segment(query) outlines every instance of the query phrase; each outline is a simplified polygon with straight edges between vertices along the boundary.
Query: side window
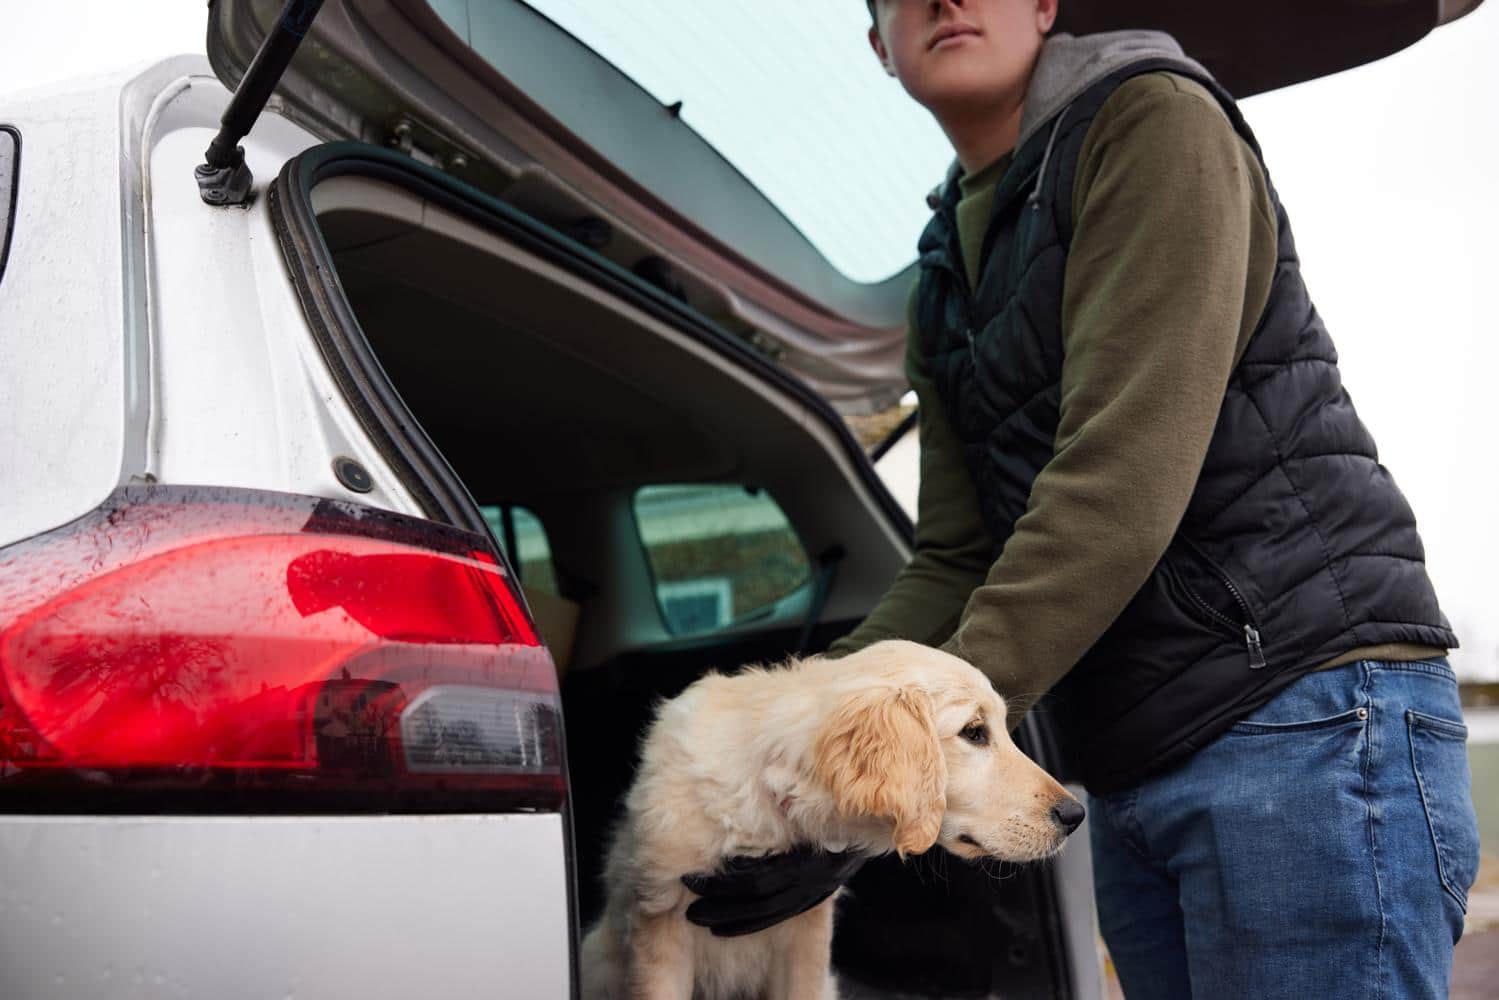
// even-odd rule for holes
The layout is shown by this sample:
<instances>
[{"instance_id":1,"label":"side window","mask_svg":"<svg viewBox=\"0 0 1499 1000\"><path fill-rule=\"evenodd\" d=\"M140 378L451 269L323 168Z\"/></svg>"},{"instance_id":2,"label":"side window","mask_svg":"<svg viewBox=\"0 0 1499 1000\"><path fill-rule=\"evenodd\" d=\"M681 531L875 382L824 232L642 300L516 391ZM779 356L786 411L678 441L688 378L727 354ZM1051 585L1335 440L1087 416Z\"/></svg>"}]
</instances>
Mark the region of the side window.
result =
<instances>
[{"instance_id":1,"label":"side window","mask_svg":"<svg viewBox=\"0 0 1499 1000\"><path fill-rule=\"evenodd\" d=\"M18 185L18 175L20 144L18 132L7 126L0 126L0 278L3 278L13 228Z\"/></svg>"},{"instance_id":2,"label":"side window","mask_svg":"<svg viewBox=\"0 0 1499 1000\"><path fill-rule=\"evenodd\" d=\"M481 505L480 510L519 575L521 583L528 588L560 596L548 540L541 522L534 513L523 507L512 505Z\"/></svg>"},{"instance_id":3,"label":"side window","mask_svg":"<svg viewBox=\"0 0 1499 1000\"><path fill-rule=\"evenodd\" d=\"M634 513L655 581L656 596L666 628L674 634L697 633L722 628L746 617L802 586L810 577L809 559L782 511L766 492L736 485L665 485L640 488L634 497Z\"/></svg>"}]
</instances>

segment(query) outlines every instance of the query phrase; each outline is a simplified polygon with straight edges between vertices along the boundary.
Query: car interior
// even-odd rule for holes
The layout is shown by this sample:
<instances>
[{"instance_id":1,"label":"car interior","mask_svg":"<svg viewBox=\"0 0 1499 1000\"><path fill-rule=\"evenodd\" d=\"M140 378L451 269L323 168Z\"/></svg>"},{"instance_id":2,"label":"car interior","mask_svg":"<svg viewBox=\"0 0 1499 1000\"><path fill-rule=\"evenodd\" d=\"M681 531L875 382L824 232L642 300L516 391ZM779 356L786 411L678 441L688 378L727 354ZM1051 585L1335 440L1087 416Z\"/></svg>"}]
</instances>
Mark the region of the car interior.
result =
<instances>
[{"instance_id":1,"label":"car interior","mask_svg":"<svg viewBox=\"0 0 1499 1000\"><path fill-rule=\"evenodd\" d=\"M463 482L509 555L561 675L583 926L601 909L599 880L608 830L633 773L636 742L654 707L705 673L819 651L870 611L907 557L908 531L858 466L864 460L832 412L742 361L741 354L694 336L388 176L333 176L308 192L342 289L369 345L406 407ZM1036 872L971 867L936 851L906 866L887 858L866 865L841 905L834 957L852 995L887 996L886 990L949 996L987 996L999 984L1027 995L1065 995L1066 973L1056 928L1039 925L1037 913L1053 912L1051 882Z\"/></svg>"}]
</instances>

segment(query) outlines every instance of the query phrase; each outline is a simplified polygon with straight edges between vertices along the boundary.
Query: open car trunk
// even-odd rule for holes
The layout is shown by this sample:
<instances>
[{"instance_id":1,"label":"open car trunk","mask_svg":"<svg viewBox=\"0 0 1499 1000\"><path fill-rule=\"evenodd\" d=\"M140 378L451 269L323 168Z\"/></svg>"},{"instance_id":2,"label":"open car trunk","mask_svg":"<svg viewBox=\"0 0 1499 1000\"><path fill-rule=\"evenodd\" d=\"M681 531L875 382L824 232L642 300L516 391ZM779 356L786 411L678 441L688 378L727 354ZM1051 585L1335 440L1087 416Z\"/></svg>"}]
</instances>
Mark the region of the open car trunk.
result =
<instances>
[{"instance_id":1,"label":"open car trunk","mask_svg":"<svg viewBox=\"0 0 1499 1000\"><path fill-rule=\"evenodd\" d=\"M908 266L880 280L854 280L834 266L774 200L752 183L742 164L710 143L692 124L705 91L761 93L762 63L753 59L708 64L658 99L611 59L638 43L653 63L691 62L693 32L678 33L679 53L651 18L670 18L666 7L509 0L327 0L277 87L285 113L326 138L352 138L394 146L509 201L525 197L532 212L561 226L588 217L606 222L614 234L599 250L629 267L643 251L667 261L689 288L711 289L762 355L806 381L844 413L872 413L888 407L906 390L903 369L905 303L913 277L916 229L909 233ZM1062 4L1057 30L1077 33L1149 27L1171 32L1239 98L1356 66L1399 50L1478 6L1477 0L1220 0L1071 0ZM230 88L238 83L283 7L283 0L214 0L206 47L218 77ZM940 167L915 185L883 172L866 177L844 207L852 232L873 240L868 217L913 204L941 177ZM570 8L608 10L621 18L619 37L596 51L549 18ZM802 119L820 99L841 92L808 78L805 99L783 109L788 122ZM819 167L813 158L800 165L803 171L847 169L849 159L881 160L847 148ZM898 199L870 201L874 193L888 188ZM815 215L836 207L819 197Z\"/></svg>"},{"instance_id":2,"label":"open car trunk","mask_svg":"<svg viewBox=\"0 0 1499 1000\"><path fill-rule=\"evenodd\" d=\"M542 524L549 547L549 579L530 580L513 538L506 539L544 636L564 671L563 697L581 915L585 927L598 914L605 837L633 773L636 742L655 704L705 673L821 649L867 614L909 555L909 525L828 403L679 301L494 199L392 153L353 143L312 149L286 165L272 192L273 219L324 356L390 462L437 519L474 523L480 510L524 508ZM840 912L834 959L851 995L1068 996L1074 989L1058 907L1055 869L1033 866L1002 880L937 851L910 865L883 859L865 866ZM682 629L667 617L642 535L641 488L719 483L775 502L806 561L801 583L714 627ZM1021 745L1047 763L1043 732L1033 720L1021 735Z\"/></svg>"}]
</instances>

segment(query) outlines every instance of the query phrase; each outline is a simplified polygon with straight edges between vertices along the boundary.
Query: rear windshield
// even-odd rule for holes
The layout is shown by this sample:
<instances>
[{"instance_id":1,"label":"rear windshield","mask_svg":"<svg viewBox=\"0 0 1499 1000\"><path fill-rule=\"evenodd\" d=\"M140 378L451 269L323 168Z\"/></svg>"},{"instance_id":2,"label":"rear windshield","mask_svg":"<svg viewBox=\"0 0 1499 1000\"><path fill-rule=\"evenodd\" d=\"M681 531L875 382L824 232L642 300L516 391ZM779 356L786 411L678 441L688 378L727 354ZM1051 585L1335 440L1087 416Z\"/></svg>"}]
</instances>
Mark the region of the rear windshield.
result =
<instances>
[{"instance_id":1,"label":"rear windshield","mask_svg":"<svg viewBox=\"0 0 1499 1000\"><path fill-rule=\"evenodd\" d=\"M924 195L940 181L953 154L935 122L879 66L866 39L870 18L859 0L772 0L704 5L700 0L632 0L626 3L601 3L596 0L528 0L530 6L615 66L665 107L681 103L680 117L758 188L835 268L852 280L871 284L899 272L914 259L916 239L930 215ZM481 53L490 50L481 35L489 28L479 6L433 0L433 7Z\"/></svg>"}]
</instances>

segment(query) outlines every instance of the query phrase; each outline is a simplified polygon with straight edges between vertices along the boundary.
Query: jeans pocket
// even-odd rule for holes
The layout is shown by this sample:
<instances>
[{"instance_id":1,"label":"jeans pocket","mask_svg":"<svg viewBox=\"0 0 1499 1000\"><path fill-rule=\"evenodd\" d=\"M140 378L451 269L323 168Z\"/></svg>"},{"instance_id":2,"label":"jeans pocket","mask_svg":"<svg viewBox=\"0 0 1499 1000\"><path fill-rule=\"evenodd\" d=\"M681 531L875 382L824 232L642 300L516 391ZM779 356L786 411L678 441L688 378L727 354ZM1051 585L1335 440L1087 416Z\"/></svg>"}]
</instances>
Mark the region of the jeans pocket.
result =
<instances>
[{"instance_id":1,"label":"jeans pocket","mask_svg":"<svg viewBox=\"0 0 1499 1000\"><path fill-rule=\"evenodd\" d=\"M1358 707L1327 717L1305 720L1281 722L1240 721L1230 728L1229 733L1236 735L1263 736L1316 731L1363 724L1368 719L1369 713L1367 709Z\"/></svg>"},{"instance_id":2,"label":"jeans pocket","mask_svg":"<svg viewBox=\"0 0 1499 1000\"><path fill-rule=\"evenodd\" d=\"M1339 668L1313 672L1297 678L1264 705L1237 721L1229 730L1229 734L1241 736L1264 736L1315 732L1320 730L1357 729L1367 724L1370 718L1369 703L1360 666L1350 664Z\"/></svg>"},{"instance_id":3,"label":"jeans pocket","mask_svg":"<svg viewBox=\"0 0 1499 1000\"><path fill-rule=\"evenodd\" d=\"M1467 729L1462 723L1409 710L1406 715L1414 771L1435 852L1439 879L1466 913L1468 891L1476 877L1479 860L1479 837L1471 790L1471 780L1466 749Z\"/></svg>"}]
</instances>

